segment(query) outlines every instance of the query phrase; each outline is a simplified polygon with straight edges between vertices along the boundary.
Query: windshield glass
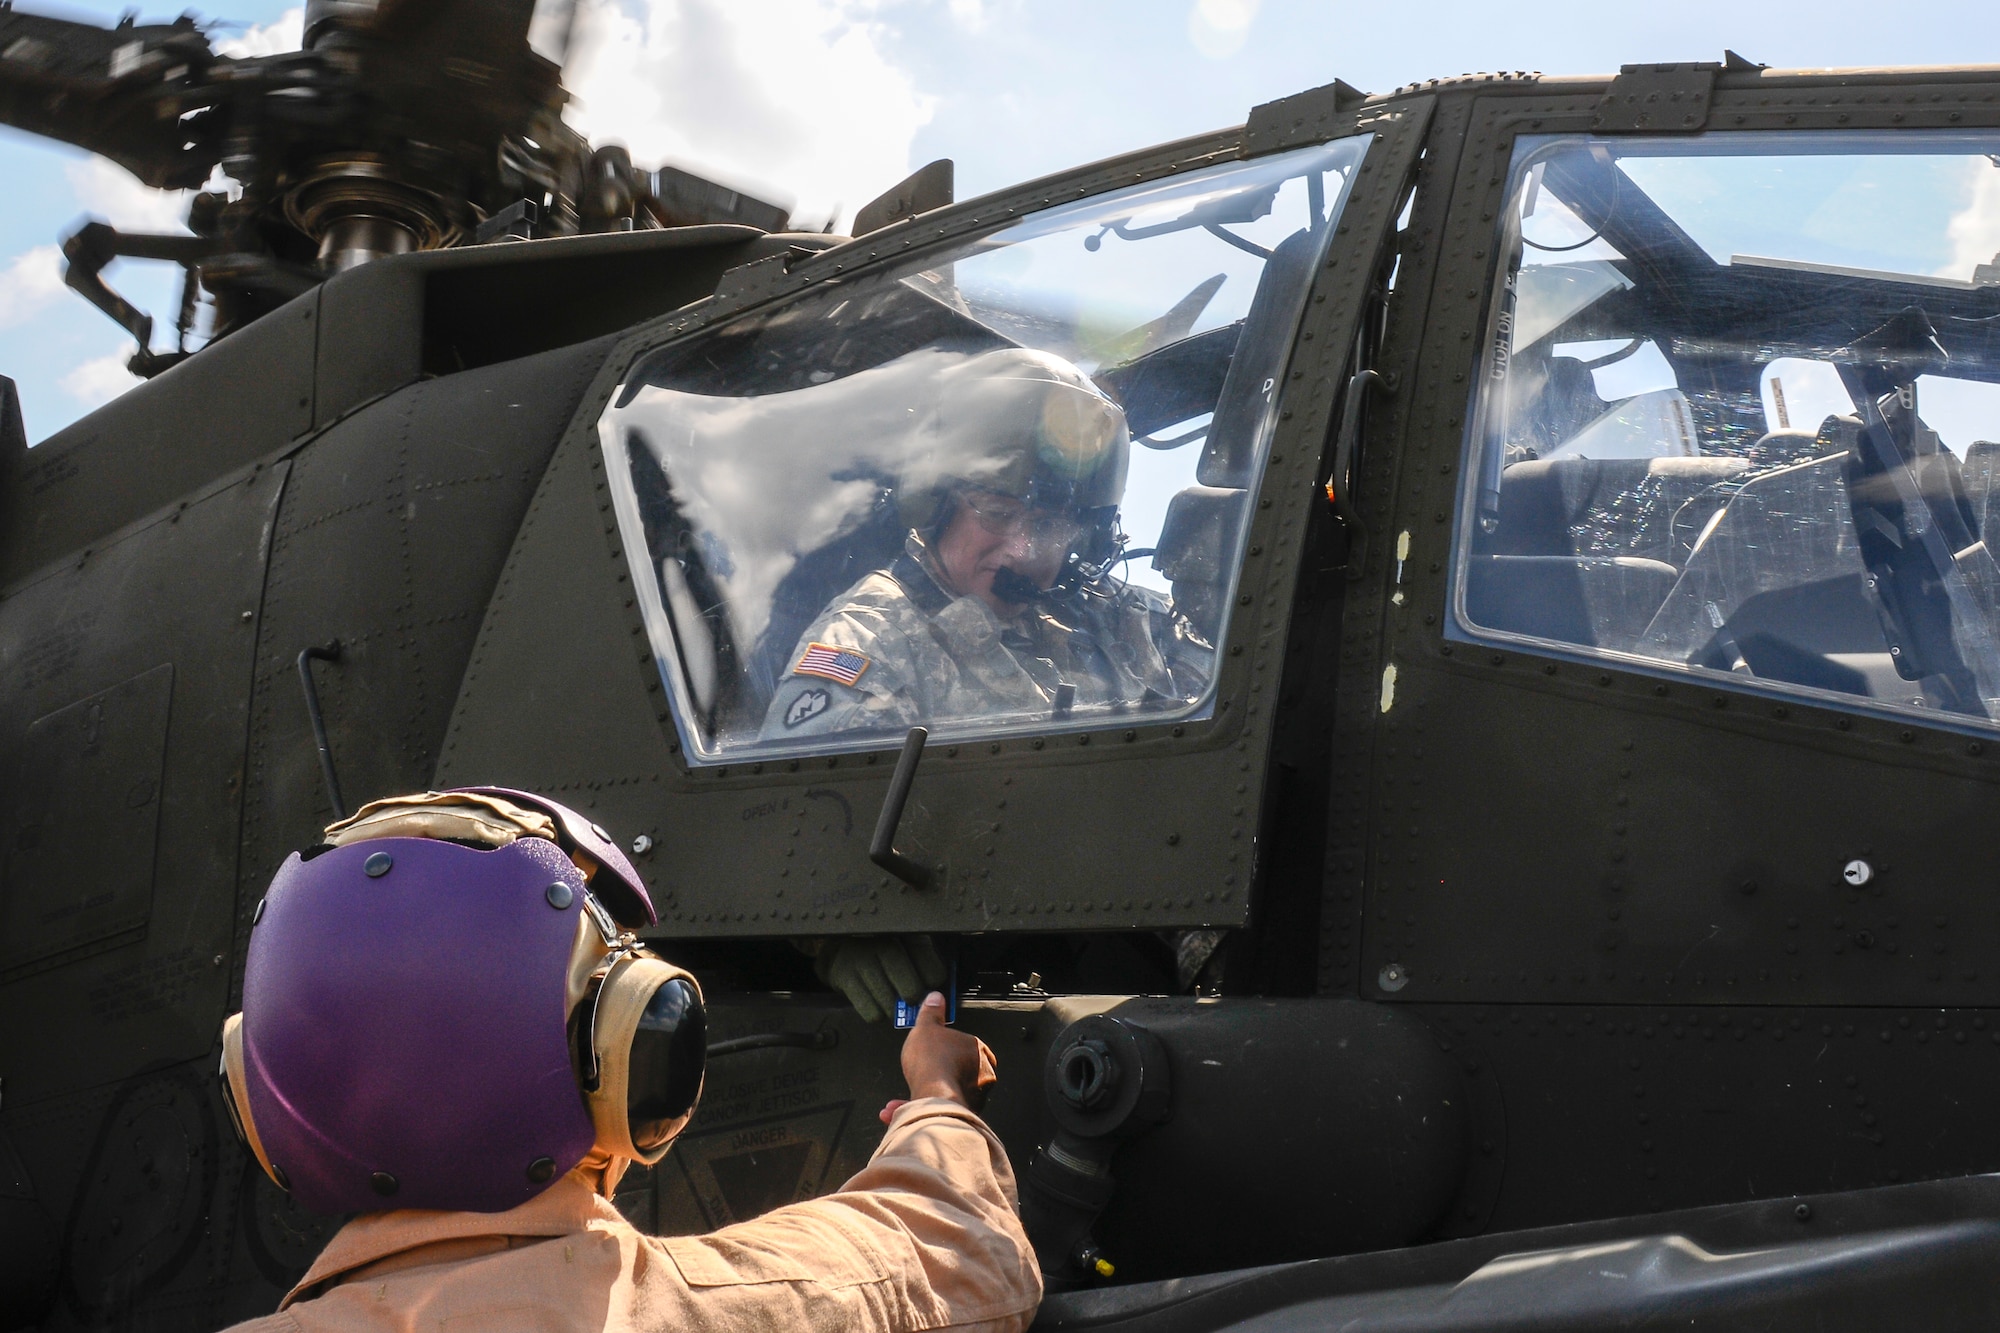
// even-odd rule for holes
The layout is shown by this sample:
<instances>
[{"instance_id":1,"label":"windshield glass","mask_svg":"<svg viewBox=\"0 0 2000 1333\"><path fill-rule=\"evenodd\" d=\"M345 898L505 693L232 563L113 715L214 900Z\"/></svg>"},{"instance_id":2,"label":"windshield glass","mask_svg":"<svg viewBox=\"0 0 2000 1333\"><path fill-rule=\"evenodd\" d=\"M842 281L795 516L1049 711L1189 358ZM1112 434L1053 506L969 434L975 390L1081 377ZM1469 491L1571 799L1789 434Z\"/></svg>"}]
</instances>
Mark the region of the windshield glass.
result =
<instances>
[{"instance_id":1,"label":"windshield glass","mask_svg":"<svg viewBox=\"0 0 2000 1333\"><path fill-rule=\"evenodd\" d=\"M2000 509L1993 506L2000 422L2000 144L1994 134L1716 134L1669 140L1532 137L1516 143L1486 373L1481 377L1457 556L1458 624L1711 675L1741 687L1812 692L1983 723L2000 715Z\"/></svg>"},{"instance_id":2,"label":"windshield glass","mask_svg":"<svg viewBox=\"0 0 2000 1333\"><path fill-rule=\"evenodd\" d=\"M1114 717L1195 717L1206 707L1275 394L1310 277L1368 142L1363 138L1195 172L1035 213L1006 229L891 271L822 285L800 299L641 356L599 422L621 528L654 646L691 759L715 763L734 753L875 746L921 722L941 734L1101 726Z\"/></svg>"}]
</instances>

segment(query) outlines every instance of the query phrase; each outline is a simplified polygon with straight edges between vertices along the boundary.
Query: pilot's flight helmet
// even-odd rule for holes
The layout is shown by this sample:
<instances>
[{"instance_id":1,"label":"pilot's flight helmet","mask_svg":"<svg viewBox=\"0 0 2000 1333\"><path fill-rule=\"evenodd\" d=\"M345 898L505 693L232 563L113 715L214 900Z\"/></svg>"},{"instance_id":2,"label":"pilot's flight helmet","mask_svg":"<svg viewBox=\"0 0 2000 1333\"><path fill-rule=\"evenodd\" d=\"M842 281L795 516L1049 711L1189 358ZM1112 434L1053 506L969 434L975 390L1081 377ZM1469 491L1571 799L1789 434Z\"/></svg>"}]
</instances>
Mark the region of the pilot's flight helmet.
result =
<instances>
[{"instance_id":1,"label":"pilot's flight helmet","mask_svg":"<svg viewBox=\"0 0 2000 1333\"><path fill-rule=\"evenodd\" d=\"M225 1022L222 1066L227 1101L242 1139L272 1179L310 1213L333 1214L399 1208L499 1211L524 1203L591 1155L655 1163L688 1120L700 1092L706 1048L705 1013L694 977L648 953L629 932L656 919L641 879L605 832L562 805L526 793L483 787L378 800L328 829L324 843L287 859L254 913L241 1012Z\"/></svg>"},{"instance_id":2,"label":"pilot's flight helmet","mask_svg":"<svg viewBox=\"0 0 2000 1333\"><path fill-rule=\"evenodd\" d=\"M898 493L903 519L913 530L928 531L951 515L946 502L956 491L977 490L1015 497L1036 508L1068 512L1090 521L1114 519L1126 483L1130 447L1124 411L1075 366L1056 355L1013 346L973 356L940 372L929 453Z\"/></svg>"}]
</instances>

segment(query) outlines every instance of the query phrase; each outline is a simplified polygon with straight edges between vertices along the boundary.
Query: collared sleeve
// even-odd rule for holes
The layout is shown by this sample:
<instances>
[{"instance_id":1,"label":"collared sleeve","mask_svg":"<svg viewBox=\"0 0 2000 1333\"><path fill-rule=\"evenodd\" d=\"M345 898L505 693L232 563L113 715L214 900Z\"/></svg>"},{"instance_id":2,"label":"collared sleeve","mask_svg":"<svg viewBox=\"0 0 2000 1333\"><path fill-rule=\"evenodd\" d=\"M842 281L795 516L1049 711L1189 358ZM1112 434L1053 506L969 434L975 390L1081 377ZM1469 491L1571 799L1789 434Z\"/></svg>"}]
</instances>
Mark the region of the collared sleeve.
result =
<instances>
[{"instance_id":1,"label":"collared sleeve","mask_svg":"<svg viewBox=\"0 0 2000 1333\"><path fill-rule=\"evenodd\" d=\"M679 1327L723 1330L774 1327L872 1331L954 1329L1021 1331L1032 1319L1043 1293L1036 1259L1020 1223L1015 1179L1001 1143L973 1113L947 1099L923 1099L902 1107L869 1164L835 1193L705 1235L645 1239L633 1291L640 1327L667 1316Z\"/></svg>"}]
</instances>

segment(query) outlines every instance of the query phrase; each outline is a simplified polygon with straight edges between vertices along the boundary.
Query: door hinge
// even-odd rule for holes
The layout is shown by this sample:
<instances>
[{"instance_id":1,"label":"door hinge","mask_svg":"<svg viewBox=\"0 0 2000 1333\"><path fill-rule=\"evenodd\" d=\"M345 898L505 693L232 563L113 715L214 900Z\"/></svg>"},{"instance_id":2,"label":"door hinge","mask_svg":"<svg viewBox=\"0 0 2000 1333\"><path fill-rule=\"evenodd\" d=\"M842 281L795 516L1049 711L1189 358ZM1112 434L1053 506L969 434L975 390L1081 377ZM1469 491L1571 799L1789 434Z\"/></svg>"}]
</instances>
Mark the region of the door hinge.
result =
<instances>
[{"instance_id":1,"label":"door hinge","mask_svg":"<svg viewBox=\"0 0 2000 1333\"><path fill-rule=\"evenodd\" d=\"M1591 128L1596 133L1696 133L1706 128L1716 76L1725 67L1719 62L1687 62L1681 63L1624 65L1596 107Z\"/></svg>"}]
</instances>

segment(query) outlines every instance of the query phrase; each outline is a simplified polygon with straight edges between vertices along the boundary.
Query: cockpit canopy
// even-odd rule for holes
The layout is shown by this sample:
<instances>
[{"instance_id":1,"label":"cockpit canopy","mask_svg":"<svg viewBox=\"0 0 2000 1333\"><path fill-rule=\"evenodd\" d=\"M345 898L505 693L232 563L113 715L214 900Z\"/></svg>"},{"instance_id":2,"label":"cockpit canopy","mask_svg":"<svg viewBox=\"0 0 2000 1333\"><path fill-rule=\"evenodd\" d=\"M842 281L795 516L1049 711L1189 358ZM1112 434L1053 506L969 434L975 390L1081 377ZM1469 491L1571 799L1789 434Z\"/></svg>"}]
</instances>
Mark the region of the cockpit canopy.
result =
<instances>
[{"instance_id":1,"label":"cockpit canopy","mask_svg":"<svg viewBox=\"0 0 2000 1333\"><path fill-rule=\"evenodd\" d=\"M1368 142L1366 136L1165 179L1040 212L975 241L878 273L821 286L795 301L655 349L636 360L598 423L620 524L656 656L691 760L882 745L888 725L920 721L942 736L1102 725L1114 713L1156 720L1203 715L1241 555L1245 515L1268 442L1275 398L1308 283ZM1017 691L966 685L835 735L794 736L766 721L775 693L815 645L800 637L866 579L890 577L941 515L938 497L969 488L1080 516L1063 574L1030 612L1086 660L1131 652L1097 627L1112 602L1145 631L1168 671L1127 671L1128 689L1063 689L1077 669L1024 635L1004 642L1038 685ZM877 670L871 688L891 679L862 646L818 645L861 655L824 679Z\"/></svg>"},{"instance_id":2,"label":"cockpit canopy","mask_svg":"<svg viewBox=\"0 0 2000 1333\"><path fill-rule=\"evenodd\" d=\"M1499 289L1473 427L1457 559L1458 632L1524 638L1651 667L1719 674L1748 689L1829 695L1990 726L2000 715L2000 495L2000 179L2000 140L1988 133L1733 134L1652 139L1538 135L1517 141L1496 275Z\"/></svg>"}]
</instances>

